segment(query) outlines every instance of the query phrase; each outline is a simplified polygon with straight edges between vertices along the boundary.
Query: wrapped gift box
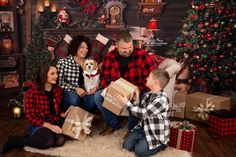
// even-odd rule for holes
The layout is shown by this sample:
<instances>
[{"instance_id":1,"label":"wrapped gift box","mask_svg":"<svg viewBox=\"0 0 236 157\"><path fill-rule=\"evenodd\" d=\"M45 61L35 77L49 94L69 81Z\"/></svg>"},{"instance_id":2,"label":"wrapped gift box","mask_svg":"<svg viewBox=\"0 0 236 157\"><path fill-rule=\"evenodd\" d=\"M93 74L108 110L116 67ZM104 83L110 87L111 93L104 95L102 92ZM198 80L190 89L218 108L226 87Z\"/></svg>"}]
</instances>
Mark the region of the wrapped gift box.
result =
<instances>
[{"instance_id":1,"label":"wrapped gift box","mask_svg":"<svg viewBox=\"0 0 236 157\"><path fill-rule=\"evenodd\" d=\"M116 94L122 95L122 96L126 95L129 100L132 99L134 92L138 87L134 85L122 78L120 78L108 86L104 99L103 107L104 107L117 115L123 115L127 116L128 114L128 113L124 106L121 105L123 104L119 104L117 100L114 96Z\"/></svg>"},{"instance_id":2,"label":"wrapped gift box","mask_svg":"<svg viewBox=\"0 0 236 157\"><path fill-rule=\"evenodd\" d=\"M89 135L91 131L90 129L92 120L94 116L90 113L80 108L75 106L71 106L69 109L69 112L62 127L63 134L67 135L75 139L79 140L84 141L87 135L88 133Z\"/></svg>"},{"instance_id":3,"label":"wrapped gift box","mask_svg":"<svg viewBox=\"0 0 236 157\"><path fill-rule=\"evenodd\" d=\"M235 135L236 133L236 114L235 112L231 112L227 110L216 110L218 111L214 111L210 112L208 122L208 126L209 130L217 134L222 136L225 135Z\"/></svg>"},{"instance_id":4,"label":"wrapped gift box","mask_svg":"<svg viewBox=\"0 0 236 157\"><path fill-rule=\"evenodd\" d=\"M181 118L185 118L185 100L187 93L186 91L176 91L174 95L173 104L171 111L171 116L174 117Z\"/></svg>"},{"instance_id":5,"label":"wrapped gift box","mask_svg":"<svg viewBox=\"0 0 236 157\"><path fill-rule=\"evenodd\" d=\"M197 93L188 94L186 97L186 118L199 121L206 122L208 122L207 121L209 114L210 111L223 109L230 110L230 98L214 95L204 93L200 92L195 92Z\"/></svg>"},{"instance_id":6,"label":"wrapped gift box","mask_svg":"<svg viewBox=\"0 0 236 157\"><path fill-rule=\"evenodd\" d=\"M184 128L183 126L184 125L180 122L176 124L172 126L171 125L170 134L170 147L172 147L178 149L185 150L189 152L192 152L194 148L196 141L196 126L191 124L187 124Z\"/></svg>"}]
</instances>

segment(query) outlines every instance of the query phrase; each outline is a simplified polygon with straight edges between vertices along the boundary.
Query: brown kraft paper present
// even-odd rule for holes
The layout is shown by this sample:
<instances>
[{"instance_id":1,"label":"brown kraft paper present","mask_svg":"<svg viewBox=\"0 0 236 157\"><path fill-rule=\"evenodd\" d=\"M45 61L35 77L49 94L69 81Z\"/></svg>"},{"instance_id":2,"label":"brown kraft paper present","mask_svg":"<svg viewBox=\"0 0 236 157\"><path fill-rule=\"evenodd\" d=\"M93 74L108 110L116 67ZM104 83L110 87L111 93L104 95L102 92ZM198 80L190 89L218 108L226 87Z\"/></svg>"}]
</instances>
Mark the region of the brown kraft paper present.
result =
<instances>
[{"instance_id":1,"label":"brown kraft paper present","mask_svg":"<svg viewBox=\"0 0 236 157\"><path fill-rule=\"evenodd\" d=\"M183 118L185 118L185 100L187 93L186 91L175 91L173 103L171 114L172 117Z\"/></svg>"},{"instance_id":2,"label":"brown kraft paper present","mask_svg":"<svg viewBox=\"0 0 236 157\"><path fill-rule=\"evenodd\" d=\"M80 108L75 106L71 106L69 109L69 112L62 127L63 134L67 135L75 139L82 141L84 141L87 135L88 133L89 135L91 131L90 129L93 117L94 117L94 115Z\"/></svg>"},{"instance_id":3,"label":"brown kraft paper present","mask_svg":"<svg viewBox=\"0 0 236 157\"><path fill-rule=\"evenodd\" d=\"M220 96L209 94L204 93L200 92L195 92L197 93L193 93L186 96L186 118L189 119L205 122L207 122L209 113L210 111L223 109L230 110L230 98Z\"/></svg>"},{"instance_id":4,"label":"brown kraft paper present","mask_svg":"<svg viewBox=\"0 0 236 157\"><path fill-rule=\"evenodd\" d=\"M119 116L119 115L128 116L128 112L122 104L119 104L114 96L116 94L118 94L122 96L127 96L128 100L132 99L133 94L134 92L138 87L134 85L122 78L120 78L108 86L107 91L105 95L103 106L104 107L109 110L115 114Z\"/></svg>"}]
</instances>

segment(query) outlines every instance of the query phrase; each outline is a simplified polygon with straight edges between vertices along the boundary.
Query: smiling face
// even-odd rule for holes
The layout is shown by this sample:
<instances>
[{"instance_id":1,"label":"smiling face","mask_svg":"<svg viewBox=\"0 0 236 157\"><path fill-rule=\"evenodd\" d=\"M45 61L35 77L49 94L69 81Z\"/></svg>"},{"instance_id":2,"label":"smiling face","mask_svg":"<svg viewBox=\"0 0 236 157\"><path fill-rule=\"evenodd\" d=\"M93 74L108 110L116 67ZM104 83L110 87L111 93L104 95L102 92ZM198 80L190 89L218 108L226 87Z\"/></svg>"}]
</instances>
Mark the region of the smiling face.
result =
<instances>
[{"instance_id":1,"label":"smiling face","mask_svg":"<svg viewBox=\"0 0 236 157\"><path fill-rule=\"evenodd\" d=\"M87 46L86 42L82 42L77 50L77 56L80 58L85 58L88 53L88 44Z\"/></svg>"},{"instance_id":2,"label":"smiling face","mask_svg":"<svg viewBox=\"0 0 236 157\"><path fill-rule=\"evenodd\" d=\"M46 83L51 84L56 84L58 76L57 70L56 67L51 66L49 69L48 73L47 74L47 79Z\"/></svg>"},{"instance_id":3,"label":"smiling face","mask_svg":"<svg viewBox=\"0 0 236 157\"><path fill-rule=\"evenodd\" d=\"M117 45L117 48L119 55L124 57L128 57L132 54L133 50L133 42L132 40L128 42L123 41L125 40L120 40L119 42L118 40L116 47Z\"/></svg>"}]
</instances>

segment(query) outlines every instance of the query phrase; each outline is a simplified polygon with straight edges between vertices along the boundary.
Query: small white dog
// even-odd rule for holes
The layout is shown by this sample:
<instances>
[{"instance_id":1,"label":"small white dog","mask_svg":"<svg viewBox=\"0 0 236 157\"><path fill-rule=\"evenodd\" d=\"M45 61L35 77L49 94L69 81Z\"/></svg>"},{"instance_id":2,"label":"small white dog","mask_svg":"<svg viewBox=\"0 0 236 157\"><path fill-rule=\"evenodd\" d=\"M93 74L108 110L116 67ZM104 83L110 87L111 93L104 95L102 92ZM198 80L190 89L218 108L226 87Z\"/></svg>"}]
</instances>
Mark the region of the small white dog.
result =
<instances>
[{"instance_id":1,"label":"small white dog","mask_svg":"<svg viewBox=\"0 0 236 157\"><path fill-rule=\"evenodd\" d=\"M84 62L83 70L84 84L86 92L90 92L94 87L98 87L100 82L99 78L100 76L99 70L98 69L98 65L96 61L92 59L86 59Z\"/></svg>"}]
</instances>

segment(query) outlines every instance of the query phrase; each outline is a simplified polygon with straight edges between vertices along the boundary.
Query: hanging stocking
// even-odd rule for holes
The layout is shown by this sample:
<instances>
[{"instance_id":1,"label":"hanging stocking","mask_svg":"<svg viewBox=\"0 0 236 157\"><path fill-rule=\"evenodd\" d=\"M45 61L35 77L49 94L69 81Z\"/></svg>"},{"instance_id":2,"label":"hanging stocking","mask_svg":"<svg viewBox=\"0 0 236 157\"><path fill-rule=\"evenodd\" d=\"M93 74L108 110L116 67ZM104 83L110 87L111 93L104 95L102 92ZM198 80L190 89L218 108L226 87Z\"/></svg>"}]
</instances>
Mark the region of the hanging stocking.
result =
<instances>
[{"instance_id":1,"label":"hanging stocking","mask_svg":"<svg viewBox=\"0 0 236 157\"><path fill-rule=\"evenodd\" d=\"M51 55L51 59L54 60L54 52L56 48L61 40L61 37L56 35L49 35L46 40L46 45L48 49L48 51L49 51Z\"/></svg>"},{"instance_id":2,"label":"hanging stocking","mask_svg":"<svg viewBox=\"0 0 236 157\"><path fill-rule=\"evenodd\" d=\"M100 34L99 33L96 37L96 40L93 42L92 47L91 57L97 61L98 63L102 62L102 60L104 56L105 55L103 50L104 50L105 45L108 43L109 39Z\"/></svg>"},{"instance_id":3,"label":"hanging stocking","mask_svg":"<svg viewBox=\"0 0 236 157\"><path fill-rule=\"evenodd\" d=\"M59 59L64 58L67 56L68 52L68 44L71 42L72 38L70 35L66 34L65 36L58 45L55 51L55 56L54 60L57 62Z\"/></svg>"}]
</instances>

